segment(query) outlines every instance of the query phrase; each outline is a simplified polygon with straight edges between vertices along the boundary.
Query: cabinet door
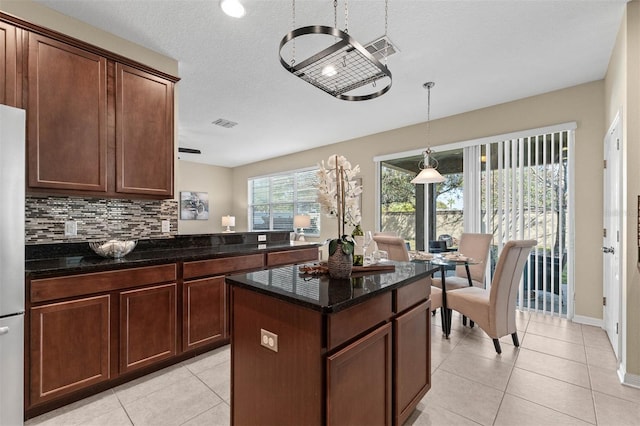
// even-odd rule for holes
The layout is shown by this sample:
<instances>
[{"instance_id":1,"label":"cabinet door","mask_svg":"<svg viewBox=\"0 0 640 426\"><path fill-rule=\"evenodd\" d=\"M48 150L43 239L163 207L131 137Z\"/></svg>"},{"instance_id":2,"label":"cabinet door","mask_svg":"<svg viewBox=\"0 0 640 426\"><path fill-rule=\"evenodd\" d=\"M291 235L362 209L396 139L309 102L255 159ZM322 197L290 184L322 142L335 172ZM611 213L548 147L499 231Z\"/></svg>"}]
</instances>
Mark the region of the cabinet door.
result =
<instances>
[{"instance_id":1,"label":"cabinet door","mask_svg":"<svg viewBox=\"0 0 640 426\"><path fill-rule=\"evenodd\" d=\"M413 309L397 317L394 321L394 375L395 381L394 412L396 417L394 424L401 425L405 422L422 398L431 387L430 354L430 301L425 301Z\"/></svg>"},{"instance_id":2,"label":"cabinet door","mask_svg":"<svg viewBox=\"0 0 640 426\"><path fill-rule=\"evenodd\" d=\"M120 293L120 372L122 373L137 369L171 357L176 354L176 283L133 290Z\"/></svg>"},{"instance_id":3,"label":"cabinet door","mask_svg":"<svg viewBox=\"0 0 640 426\"><path fill-rule=\"evenodd\" d=\"M19 62L18 57L18 28L4 22L0 22L0 103L15 107L19 106L18 75L18 66Z\"/></svg>"},{"instance_id":4,"label":"cabinet door","mask_svg":"<svg viewBox=\"0 0 640 426\"><path fill-rule=\"evenodd\" d=\"M30 309L30 391L31 406L77 390L109 379L109 345L110 295L104 295L35 307Z\"/></svg>"},{"instance_id":5,"label":"cabinet door","mask_svg":"<svg viewBox=\"0 0 640 426\"><path fill-rule=\"evenodd\" d=\"M116 192L121 193L154 195L169 198L173 196L173 156L174 152L173 117L173 83L164 79L122 64L116 64Z\"/></svg>"},{"instance_id":6,"label":"cabinet door","mask_svg":"<svg viewBox=\"0 0 640 426\"><path fill-rule=\"evenodd\" d=\"M28 95L27 100L28 185L32 188L43 188L107 192L107 110L106 59L37 34L30 33L28 45Z\"/></svg>"},{"instance_id":7,"label":"cabinet door","mask_svg":"<svg viewBox=\"0 0 640 426\"><path fill-rule=\"evenodd\" d=\"M227 290L224 276L185 282L183 288L183 350L187 350L218 341L227 338L226 327L227 319L226 304Z\"/></svg>"},{"instance_id":8,"label":"cabinet door","mask_svg":"<svg viewBox=\"0 0 640 426\"><path fill-rule=\"evenodd\" d=\"M391 407L391 396L392 386L391 379L392 357L391 344L391 324L385 324L367 335L331 356L327 357L327 425L334 425L340 424L349 425L390 425L392 420ZM367 409L354 409L354 404L359 407Z\"/></svg>"}]
</instances>

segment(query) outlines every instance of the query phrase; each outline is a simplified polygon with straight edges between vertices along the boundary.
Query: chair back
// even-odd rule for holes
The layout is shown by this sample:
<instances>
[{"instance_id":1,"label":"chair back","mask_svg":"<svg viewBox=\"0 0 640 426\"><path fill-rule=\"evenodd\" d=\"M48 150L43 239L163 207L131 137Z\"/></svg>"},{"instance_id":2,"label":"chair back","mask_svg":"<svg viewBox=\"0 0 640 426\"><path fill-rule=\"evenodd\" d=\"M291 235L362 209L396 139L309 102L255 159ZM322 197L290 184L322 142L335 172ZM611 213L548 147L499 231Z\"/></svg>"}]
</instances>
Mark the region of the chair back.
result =
<instances>
[{"instance_id":1,"label":"chair back","mask_svg":"<svg viewBox=\"0 0 640 426\"><path fill-rule=\"evenodd\" d=\"M498 336L502 336L516 332L515 313L516 297L520 280L523 274L523 269L532 248L537 245L537 240L514 240L506 243L501 253L495 270L490 292L490 302L489 323L495 326L495 330Z\"/></svg>"},{"instance_id":2,"label":"chair back","mask_svg":"<svg viewBox=\"0 0 640 426\"><path fill-rule=\"evenodd\" d=\"M464 255L474 259L480 263L468 266L472 281L479 283L480 288L484 288L484 282L490 246L493 236L492 234L470 233L462 233L458 247L458 251ZM456 267L456 276L467 278L466 268L463 266Z\"/></svg>"},{"instance_id":3,"label":"chair back","mask_svg":"<svg viewBox=\"0 0 640 426\"><path fill-rule=\"evenodd\" d=\"M377 245L379 250L383 250L387 252L389 260L402 261L410 261L409 255L406 244L403 238L385 235L374 235L373 238Z\"/></svg>"}]
</instances>

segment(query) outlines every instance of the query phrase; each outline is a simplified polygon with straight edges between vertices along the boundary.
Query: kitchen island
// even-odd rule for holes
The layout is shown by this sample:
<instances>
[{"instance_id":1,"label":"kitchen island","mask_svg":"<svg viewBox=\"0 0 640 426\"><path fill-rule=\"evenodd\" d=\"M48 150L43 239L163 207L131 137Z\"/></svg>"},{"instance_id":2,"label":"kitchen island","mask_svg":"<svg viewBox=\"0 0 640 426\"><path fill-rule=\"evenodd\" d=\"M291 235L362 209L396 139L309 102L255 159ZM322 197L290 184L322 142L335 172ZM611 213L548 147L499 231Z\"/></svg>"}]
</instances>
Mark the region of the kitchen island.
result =
<instances>
[{"instance_id":1,"label":"kitchen island","mask_svg":"<svg viewBox=\"0 0 640 426\"><path fill-rule=\"evenodd\" d=\"M302 273L298 265L227 276L226 280L231 287L231 350L232 424L296 425L307 424L403 424L430 387L430 276L438 267L429 263L392 262L396 270L373 273L354 274L350 280L333 280L325 276L313 276Z\"/></svg>"}]
</instances>

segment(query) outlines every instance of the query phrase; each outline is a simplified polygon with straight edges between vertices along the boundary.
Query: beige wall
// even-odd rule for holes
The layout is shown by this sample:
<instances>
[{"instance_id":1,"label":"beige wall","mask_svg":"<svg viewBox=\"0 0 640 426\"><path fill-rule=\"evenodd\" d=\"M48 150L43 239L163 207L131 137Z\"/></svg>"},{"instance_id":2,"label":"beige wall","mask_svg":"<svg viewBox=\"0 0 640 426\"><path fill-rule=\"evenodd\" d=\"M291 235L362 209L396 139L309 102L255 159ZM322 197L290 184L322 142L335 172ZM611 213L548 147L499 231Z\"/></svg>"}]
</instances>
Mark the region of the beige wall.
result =
<instances>
[{"instance_id":1,"label":"beige wall","mask_svg":"<svg viewBox=\"0 0 640 426\"><path fill-rule=\"evenodd\" d=\"M577 121L575 165L575 179L577 186L575 193L576 212L575 221L576 237L575 241L576 257L580 263L576 264L576 315L602 319L602 275L601 248L602 209L593 207L602 205L602 142L605 129L604 120L604 81L590 83L450 117L431 121L431 146L439 145L573 121ZM415 125L248 165L233 169L233 211L241 230L247 230L247 178L277 172L312 166L335 153L345 155L352 163L360 165L364 189L363 196L363 229L374 229L375 193L375 173L373 160L375 156L424 148L426 129L424 123ZM323 217L321 239L332 237L334 224Z\"/></svg>"},{"instance_id":2,"label":"beige wall","mask_svg":"<svg viewBox=\"0 0 640 426\"><path fill-rule=\"evenodd\" d=\"M625 183L623 187L623 219L622 260L622 330L624 341L621 355L623 372L635 375L631 381L640 386L640 326L640 312L637 307L637 303L640 298L640 274L638 270L638 203L637 198L640 193L640 143L640 124L637 119L640 112L640 2L633 1L628 4L626 13L621 24L605 79L606 125L610 125L617 113L621 111L623 138L622 148L624 160L622 173Z\"/></svg>"},{"instance_id":3,"label":"beige wall","mask_svg":"<svg viewBox=\"0 0 640 426\"><path fill-rule=\"evenodd\" d=\"M179 160L178 163L176 181L176 193L179 198L179 191L188 191L207 192L209 201L209 220L178 220L178 234L205 234L222 232L221 219L223 215L232 214L230 208L232 204L232 169Z\"/></svg>"},{"instance_id":4,"label":"beige wall","mask_svg":"<svg viewBox=\"0 0 640 426\"><path fill-rule=\"evenodd\" d=\"M625 209L627 243L626 260L626 275L623 280L623 296L625 297L626 309L625 327L626 331L626 371L635 375L635 384L640 387L640 311L637 306L640 299L640 275L638 269L638 194L640 194L640 132L640 124L637 119L640 115L640 4L637 0L628 4L627 15L627 69L626 84L627 104L626 135L624 147L626 151L626 170L622 171L626 174Z\"/></svg>"}]
</instances>

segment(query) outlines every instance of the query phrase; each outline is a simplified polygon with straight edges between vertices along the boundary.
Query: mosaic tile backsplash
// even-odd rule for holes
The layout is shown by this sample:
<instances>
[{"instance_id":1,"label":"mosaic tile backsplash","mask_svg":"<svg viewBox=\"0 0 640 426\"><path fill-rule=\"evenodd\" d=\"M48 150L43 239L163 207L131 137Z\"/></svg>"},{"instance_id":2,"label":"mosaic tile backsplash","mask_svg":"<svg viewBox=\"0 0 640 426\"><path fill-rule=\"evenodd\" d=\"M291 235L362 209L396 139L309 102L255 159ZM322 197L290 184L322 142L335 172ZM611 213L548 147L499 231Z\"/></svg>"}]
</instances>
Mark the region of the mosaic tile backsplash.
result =
<instances>
[{"instance_id":1,"label":"mosaic tile backsplash","mask_svg":"<svg viewBox=\"0 0 640 426\"><path fill-rule=\"evenodd\" d=\"M70 242L81 242L117 238L140 239L165 238L177 235L178 217L178 200L129 200L86 198L61 196L57 197L47 196L43 197L26 196L25 244ZM71 237L65 236L65 221L77 221L77 236ZM171 233L161 233L161 220L170 220Z\"/></svg>"}]
</instances>

